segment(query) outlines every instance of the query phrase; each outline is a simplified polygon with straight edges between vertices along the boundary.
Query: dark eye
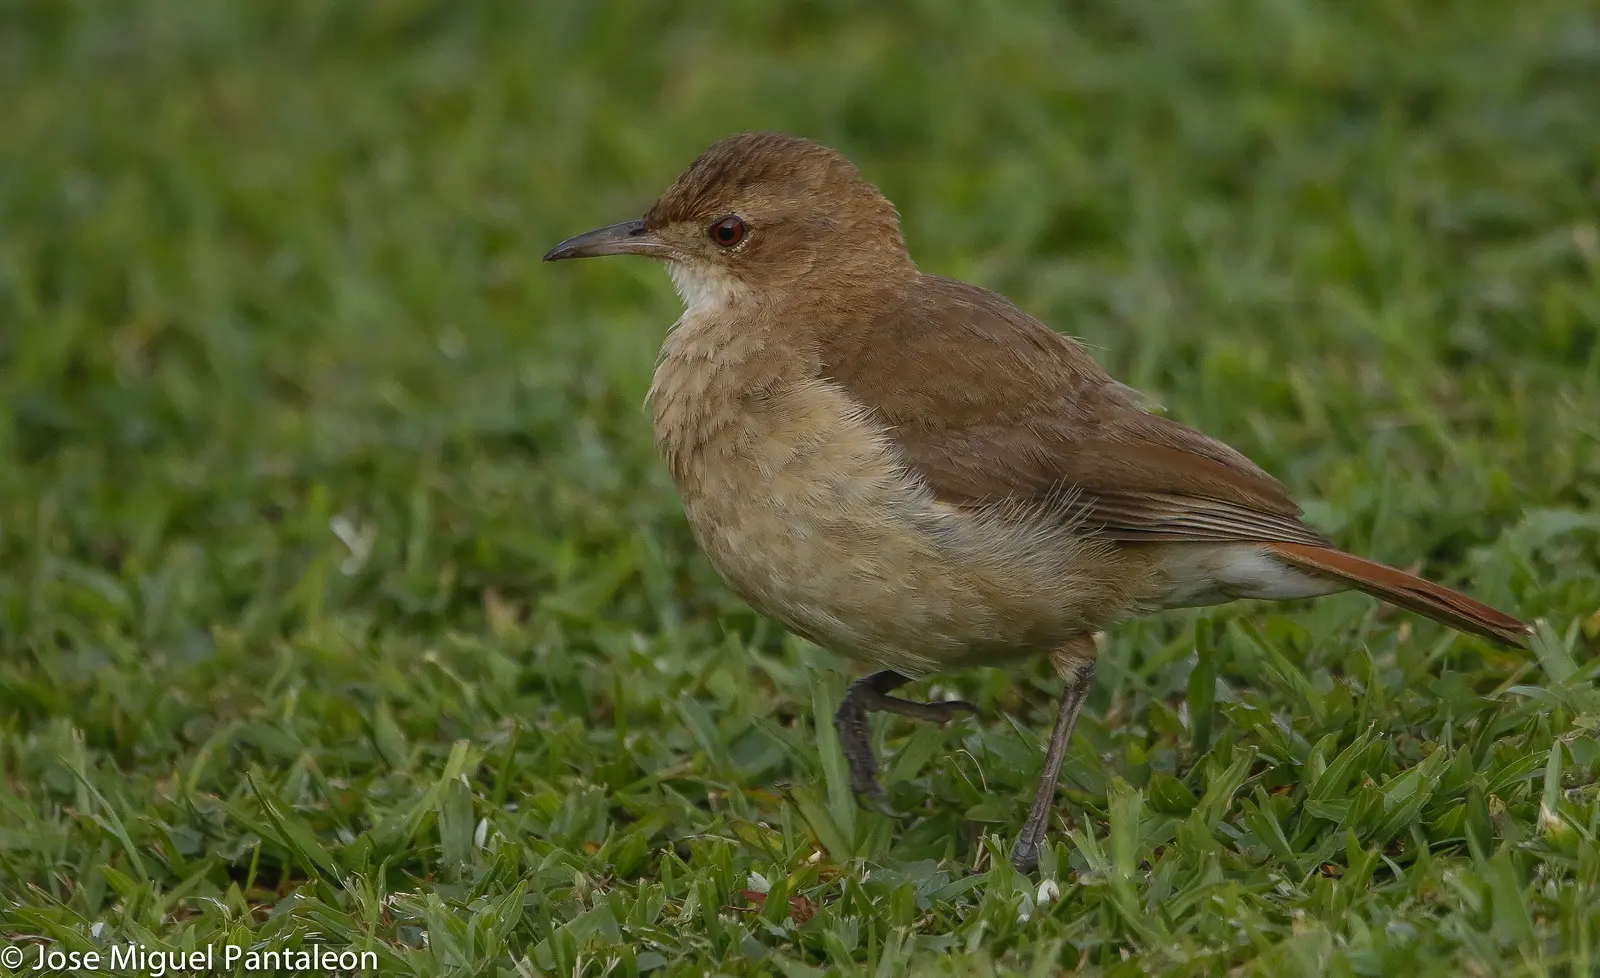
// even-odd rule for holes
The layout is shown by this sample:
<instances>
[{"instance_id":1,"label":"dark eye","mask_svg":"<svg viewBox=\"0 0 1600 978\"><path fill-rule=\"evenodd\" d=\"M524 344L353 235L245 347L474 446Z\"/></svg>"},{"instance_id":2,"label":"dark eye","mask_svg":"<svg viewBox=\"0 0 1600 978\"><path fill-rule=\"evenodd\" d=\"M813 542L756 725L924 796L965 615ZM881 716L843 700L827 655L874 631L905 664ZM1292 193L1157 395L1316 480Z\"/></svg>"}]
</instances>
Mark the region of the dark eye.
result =
<instances>
[{"instance_id":1,"label":"dark eye","mask_svg":"<svg viewBox=\"0 0 1600 978\"><path fill-rule=\"evenodd\" d=\"M711 239L721 247L731 247L743 240L746 232L746 227L742 219L734 215L729 215L711 224L707 232Z\"/></svg>"}]
</instances>

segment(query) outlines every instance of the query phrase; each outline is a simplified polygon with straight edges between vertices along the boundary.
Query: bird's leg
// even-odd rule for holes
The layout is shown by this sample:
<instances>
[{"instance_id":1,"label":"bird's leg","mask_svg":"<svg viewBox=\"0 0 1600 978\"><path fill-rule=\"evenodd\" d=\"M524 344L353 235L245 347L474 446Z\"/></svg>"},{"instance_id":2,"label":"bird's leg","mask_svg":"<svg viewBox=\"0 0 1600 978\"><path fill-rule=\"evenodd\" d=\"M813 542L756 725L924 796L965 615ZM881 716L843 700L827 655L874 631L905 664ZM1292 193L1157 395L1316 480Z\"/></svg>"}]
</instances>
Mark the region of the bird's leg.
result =
<instances>
[{"instance_id":1,"label":"bird's leg","mask_svg":"<svg viewBox=\"0 0 1600 978\"><path fill-rule=\"evenodd\" d=\"M861 803L892 817L896 815L887 803L885 791L877 779L877 762L871 745L868 713L882 711L934 722L948 721L960 712L978 712L972 704L959 700L936 703L921 703L890 696L889 692L909 682L908 678L891 670L884 670L851 682L835 715L834 722L849 770L851 789Z\"/></svg>"},{"instance_id":2,"label":"bird's leg","mask_svg":"<svg viewBox=\"0 0 1600 978\"><path fill-rule=\"evenodd\" d=\"M1011 855L1011 862L1019 872L1030 873L1037 867L1040 851L1054 806L1054 798L1061 770L1077 719L1092 685L1095 671L1095 648L1092 638L1085 636L1083 640L1066 647L1053 656L1054 663L1065 684L1037 789L1028 815Z\"/></svg>"}]
</instances>

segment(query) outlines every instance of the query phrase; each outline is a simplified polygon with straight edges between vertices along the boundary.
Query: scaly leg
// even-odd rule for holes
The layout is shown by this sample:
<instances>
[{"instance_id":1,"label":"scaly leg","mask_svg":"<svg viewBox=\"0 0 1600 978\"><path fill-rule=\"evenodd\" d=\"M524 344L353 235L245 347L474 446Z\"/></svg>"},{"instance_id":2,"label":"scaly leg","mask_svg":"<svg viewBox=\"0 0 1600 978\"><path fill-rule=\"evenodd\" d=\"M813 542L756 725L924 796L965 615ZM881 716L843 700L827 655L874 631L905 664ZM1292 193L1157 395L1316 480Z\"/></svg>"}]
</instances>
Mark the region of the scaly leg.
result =
<instances>
[{"instance_id":1,"label":"scaly leg","mask_svg":"<svg viewBox=\"0 0 1600 978\"><path fill-rule=\"evenodd\" d=\"M909 682L908 678L891 670L884 670L851 682L833 719L849 770L851 789L861 803L891 817L896 814L888 805L885 791L877 779L877 761L871 745L867 714L876 710L935 722L946 722L962 711L977 713L976 707L962 700L936 703L921 703L890 696L889 692Z\"/></svg>"},{"instance_id":2,"label":"scaly leg","mask_svg":"<svg viewBox=\"0 0 1600 978\"><path fill-rule=\"evenodd\" d=\"M1054 798L1062 767L1075 725L1093 682L1096 650L1092 637L1086 636L1051 656L1065 684L1041 775L1029 813L1011 855L1011 862L1019 872L1030 873L1037 867L1039 855L1054 806Z\"/></svg>"}]
</instances>

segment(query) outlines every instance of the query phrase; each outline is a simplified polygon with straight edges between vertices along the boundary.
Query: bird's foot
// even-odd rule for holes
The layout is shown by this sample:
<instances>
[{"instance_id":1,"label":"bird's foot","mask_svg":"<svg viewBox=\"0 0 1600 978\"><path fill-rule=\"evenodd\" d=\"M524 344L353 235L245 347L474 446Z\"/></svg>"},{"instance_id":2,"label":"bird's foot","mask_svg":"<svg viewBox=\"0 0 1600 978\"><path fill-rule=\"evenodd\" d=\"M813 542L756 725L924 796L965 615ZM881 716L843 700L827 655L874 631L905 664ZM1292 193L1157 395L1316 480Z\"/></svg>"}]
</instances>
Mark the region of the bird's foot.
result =
<instances>
[{"instance_id":1,"label":"bird's foot","mask_svg":"<svg viewBox=\"0 0 1600 978\"><path fill-rule=\"evenodd\" d=\"M977 707L969 702L961 700L952 700L936 702L917 702L881 694L869 708L936 723L946 723L963 713L976 715L980 712Z\"/></svg>"},{"instance_id":2,"label":"bird's foot","mask_svg":"<svg viewBox=\"0 0 1600 978\"><path fill-rule=\"evenodd\" d=\"M883 711L932 722L945 723L962 713L978 713L977 707L967 702L956 700L933 703L922 703L891 696L887 693L910 680L892 671L881 671L851 683L834 717L835 726L848 767L851 789L861 806L895 818L900 817L888 803L886 791L877 779L878 763L872 747L867 717L871 711Z\"/></svg>"},{"instance_id":3,"label":"bird's foot","mask_svg":"<svg viewBox=\"0 0 1600 978\"><path fill-rule=\"evenodd\" d=\"M1017 872L1026 875L1032 874L1038 867L1041 846L1039 841L1024 836L1018 840L1010 855L1010 862Z\"/></svg>"},{"instance_id":4,"label":"bird's foot","mask_svg":"<svg viewBox=\"0 0 1600 978\"><path fill-rule=\"evenodd\" d=\"M833 718L848 770L850 787L859 804L894 818L895 813L888 803L886 792L877 779L878 764L872 747L867 719L867 709L853 684Z\"/></svg>"}]
</instances>

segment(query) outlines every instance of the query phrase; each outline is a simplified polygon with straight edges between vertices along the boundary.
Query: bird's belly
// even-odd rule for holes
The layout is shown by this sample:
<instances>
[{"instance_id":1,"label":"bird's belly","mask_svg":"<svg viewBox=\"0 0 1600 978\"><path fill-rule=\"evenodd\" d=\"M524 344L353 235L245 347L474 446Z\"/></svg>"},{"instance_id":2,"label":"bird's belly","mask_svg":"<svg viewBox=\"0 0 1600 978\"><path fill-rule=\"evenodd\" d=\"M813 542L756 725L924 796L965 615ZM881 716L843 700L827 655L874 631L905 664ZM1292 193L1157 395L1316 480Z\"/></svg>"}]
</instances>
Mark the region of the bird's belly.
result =
<instances>
[{"instance_id":1,"label":"bird's belly","mask_svg":"<svg viewBox=\"0 0 1600 978\"><path fill-rule=\"evenodd\" d=\"M1005 642L1003 623L1015 609L998 607L918 518L915 496L875 484L866 472L817 471L811 466L793 466L770 480L708 477L704 491L685 495L685 510L703 551L729 585L756 609L783 622L794 631L830 649L915 675L963 659L981 647L1002 658L1014 643Z\"/></svg>"},{"instance_id":2,"label":"bird's belly","mask_svg":"<svg viewBox=\"0 0 1600 978\"><path fill-rule=\"evenodd\" d=\"M1130 603L1114 570L1103 563L1117 554L1084 541L1059 520L1047 524L1013 508L976 511L941 504L904 465L885 432L831 385L815 382L722 415L716 436L699 444L663 445L697 541L728 584L757 609L824 647L912 676L960 665L992 664L1057 647L1073 636L1102 626Z\"/></svg>"}]
</instances>

